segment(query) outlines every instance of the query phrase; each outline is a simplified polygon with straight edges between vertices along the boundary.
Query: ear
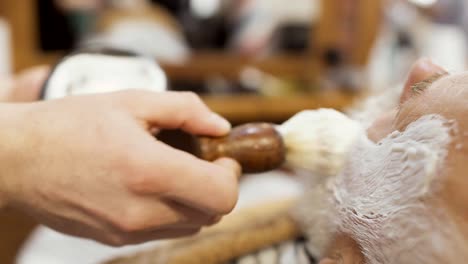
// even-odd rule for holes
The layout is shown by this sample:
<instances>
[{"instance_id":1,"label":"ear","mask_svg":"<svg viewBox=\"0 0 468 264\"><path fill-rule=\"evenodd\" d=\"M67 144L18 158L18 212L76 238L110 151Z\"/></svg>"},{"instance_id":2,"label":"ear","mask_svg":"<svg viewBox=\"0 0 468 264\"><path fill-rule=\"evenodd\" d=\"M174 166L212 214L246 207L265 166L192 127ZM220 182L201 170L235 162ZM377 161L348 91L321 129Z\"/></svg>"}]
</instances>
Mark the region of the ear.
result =
<instances>
[{"instance_id":1,"label":"ear","mask_svg":"<svg viewBox=\"0 0 468 264\"><path fill-rule=\"evenodd\" d=\"M407 100L412 96L412 86L433 76L437 74L445 74L448 72L441 67L435 64L428 58L424 58L417 61L412 67L409 74L400 98L400 104L404 103Z\"/></svg>"}]
</instances>

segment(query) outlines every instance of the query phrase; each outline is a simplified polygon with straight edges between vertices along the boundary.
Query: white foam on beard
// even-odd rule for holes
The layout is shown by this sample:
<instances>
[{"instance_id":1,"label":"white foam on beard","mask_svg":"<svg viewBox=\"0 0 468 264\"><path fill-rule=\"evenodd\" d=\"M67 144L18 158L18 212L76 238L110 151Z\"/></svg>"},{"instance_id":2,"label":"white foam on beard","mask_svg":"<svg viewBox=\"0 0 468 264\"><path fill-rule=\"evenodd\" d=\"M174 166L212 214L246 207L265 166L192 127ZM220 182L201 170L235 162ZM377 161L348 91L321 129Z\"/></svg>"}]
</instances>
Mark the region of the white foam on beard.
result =
<instances>
[{"instance_id":1,"label":"white foam on beard","mask_svg":"<svg viewBox=\"0 0 468 264\"><path fill-rule=\"evenodd\" d=\"M401 87L404 85L393 85L395 86L390 86L382 92L368 97L363 100L360 100L350 108L345 111L348 116L355 120L359 122L366 128L372 125L373 121L377 119L380 116L394 109L399 105L399 101L401 93Z\"/></svg>"},{"instance_id":2,"label":"white foam on beard","mask_svg":"<svg viewBox=\"0 0 468 264\"><path fill-rule=\"evenodd\" d=\"M353 238L360 246L367 263L448 263L447 256L455 256L460 253L454 245L460 245L455 226L439 207L430 205L432 194L436 193L441 176L440 170L447 154L447 147L450 142L454 124L437 115L427 115L410 124L404 132L396 131L376 144L367 139L364 130L350 152L348 161L341 173L324 184L315 185L304 197L295 212L296 216L310 241L309 248L315 256L322 256L335 233L344 233Z\"/></svg>"}]
</instances>

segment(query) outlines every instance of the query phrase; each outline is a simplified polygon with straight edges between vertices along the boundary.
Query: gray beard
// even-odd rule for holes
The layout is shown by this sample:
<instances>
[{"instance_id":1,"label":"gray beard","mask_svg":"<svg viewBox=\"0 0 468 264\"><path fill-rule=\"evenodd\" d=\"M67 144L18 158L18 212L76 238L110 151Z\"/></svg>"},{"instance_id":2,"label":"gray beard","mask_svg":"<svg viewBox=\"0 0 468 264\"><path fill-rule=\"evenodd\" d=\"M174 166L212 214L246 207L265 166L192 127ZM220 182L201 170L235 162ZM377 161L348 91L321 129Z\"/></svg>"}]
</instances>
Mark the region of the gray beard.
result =
<instances>
[{"instance_id":1,"label":"gray beard","mask_svg":"<svg viewBox=\"0 0 468 264\"><path fill-rule=\"evenodd\" d=\"M350 153L347 163L339 175L322 182L309 179L310 188L299 204L295 214L310 241L309 248L317 256L322 256L335 234L340 233L348 235L358 243L368 264L397 263L457 263L457 259L465 260L463 250L459 248L463 243L463 239L454 224L441 207L437 206L435 196L440 186L440 182L443 177L442 170L454 125L438 115L427 115L410 124L404 132L396 131L376 144L368 140L364 133L357 141Z\"/></svg>"}]
</instances>

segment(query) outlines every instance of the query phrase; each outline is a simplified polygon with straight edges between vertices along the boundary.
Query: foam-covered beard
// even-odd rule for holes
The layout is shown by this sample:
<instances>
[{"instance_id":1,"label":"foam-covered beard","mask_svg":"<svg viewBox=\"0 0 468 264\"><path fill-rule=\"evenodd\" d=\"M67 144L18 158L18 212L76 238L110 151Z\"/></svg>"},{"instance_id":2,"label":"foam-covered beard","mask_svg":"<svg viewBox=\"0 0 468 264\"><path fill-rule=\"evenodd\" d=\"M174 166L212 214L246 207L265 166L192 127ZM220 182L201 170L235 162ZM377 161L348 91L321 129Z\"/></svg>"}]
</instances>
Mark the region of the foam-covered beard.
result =
<instances>
[{"instance_id":1,"label":"foam-covered beard","mask_svg":"<svg viewBox=\"0 0 468 264\"><path fill-rule=\"evenodd\" d=\"M454 124L437 115L427 115L410 124L404 132L395 131L377 143L369 141L363 128L351 151L346 164L342 172L325 183L316 185L309 190L300 203L295 213L309 239L310 250L317 256L322 256L336 234L345 234L354 239L359 245L367 263L452 263L449 258L463 252L457 249L462 240L454 224L441 207L437 206L434 199L443 175L441 170L447 154L447 147L451 140Z\"/></svg>"}]
</instances>

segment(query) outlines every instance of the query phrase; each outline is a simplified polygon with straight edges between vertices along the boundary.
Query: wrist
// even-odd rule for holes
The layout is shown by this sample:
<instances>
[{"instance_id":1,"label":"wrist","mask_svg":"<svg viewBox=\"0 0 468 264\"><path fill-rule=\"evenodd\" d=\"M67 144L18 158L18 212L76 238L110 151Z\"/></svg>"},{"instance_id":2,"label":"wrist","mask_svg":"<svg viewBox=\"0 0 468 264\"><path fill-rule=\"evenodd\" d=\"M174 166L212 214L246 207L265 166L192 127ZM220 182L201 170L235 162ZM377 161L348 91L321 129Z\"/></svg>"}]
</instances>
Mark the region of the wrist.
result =
<instances>
[{"instance_id":1,"label":"wrist","mask_svg":"<svg viewBox=\"0 0 468 264\"><path fill-rule=\"evenodd\" d=\"M26 120L21 113L22 113L25 105L6 104L0 103L0 209L1 209L9 205L12 197L16 196L15 186L18 186L15 182L19 179L18 168L21 168L22 161L21 154L24 150L24 140L21 140L21 135L23 131L21 123Z\"/></svg>"}]
</instances>

